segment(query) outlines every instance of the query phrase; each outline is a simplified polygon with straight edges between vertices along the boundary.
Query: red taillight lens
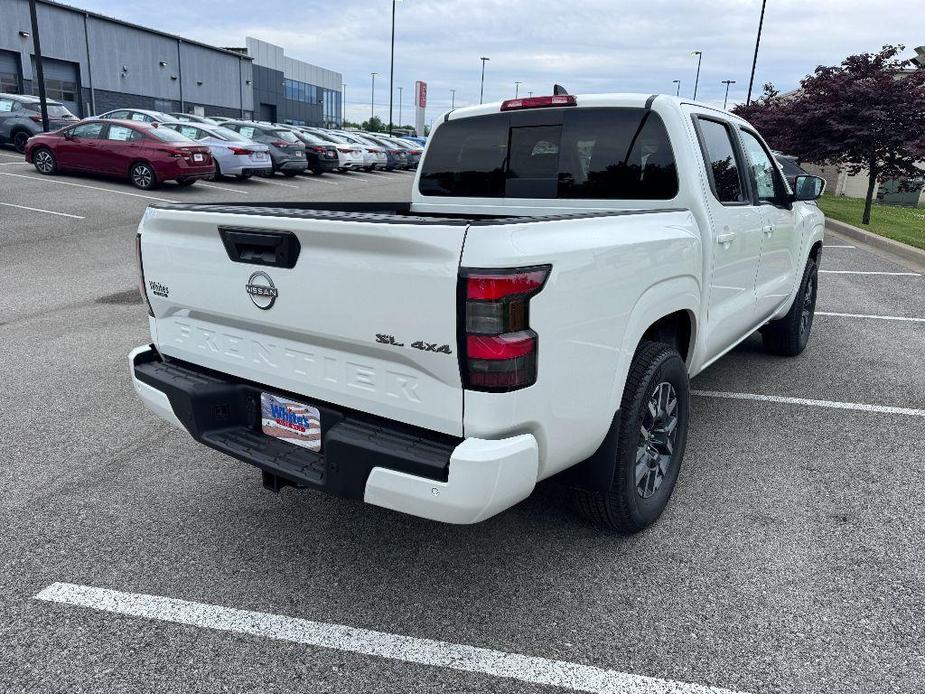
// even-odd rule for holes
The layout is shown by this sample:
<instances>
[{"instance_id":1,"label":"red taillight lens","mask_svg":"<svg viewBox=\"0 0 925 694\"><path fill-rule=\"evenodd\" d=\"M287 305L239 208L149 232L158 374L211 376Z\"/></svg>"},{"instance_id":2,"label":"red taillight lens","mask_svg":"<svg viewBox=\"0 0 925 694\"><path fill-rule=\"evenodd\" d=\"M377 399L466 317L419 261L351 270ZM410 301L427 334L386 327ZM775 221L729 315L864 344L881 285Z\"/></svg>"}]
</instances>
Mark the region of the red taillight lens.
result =
<instances>
[{"instance_id":1,"label":"red taillight lens","mask_svg":"<svg viewBox=\"0 0 925 694\"><path fill-rule=\"evenodd\" d=\"M235 155L249 155L255 153L251 150L246 148L237 147L231 146L233 147L229 147L230 152Z\"/></svg>"},{"instance_id":2,"label":"red taillight lens","mask_svg":"<svg viewBox=\"0 0 925 694\"><path fill-rule=\"evenodd\" d=\"M501 103L501 111L519 110L526 109L565 106L576 106L577 102L576 97L572 95L557 95L507 100Z\"/></svg>"},{"instance_id":3,"label":"red taillight lens","mask_svg":"<svg viewBox=\"0 0 925 694\"><path fill-rule=\"evenodd\" d=\"M42 121L42 116L40 115L32 115L28 117L34 122L39 123L43 122Z\"/></svg>"},{"instance_id":4,"label":"red taillight lens","mask_svg":"<svg viewBox=\"0 0 925 694\"><path fill-rule=\"evenodd\" d=\"M326 147L322 146L312 146L311 149L316 152L324 152L326 151Z\"/></svg>"},{"instance_id":5,"label":"red taillight lens","mask_svg":"<svg viewBox=\"0 0 925 694\"><path fill-rule=\"evenodd\" d=\"M464 339L460 339L461 365L466 387L473 390L492 391L508 391L533 385L537 376L537 335L529 326L529 299L541 290L550 272L550 266L494 270L462 270L460 293L464 314Z\"/></svg>"},{"instance_id":6,"label":"red taillight lens","mask_svg":"<svg viewBox=\"0 0 925 694\"><path fill-rule=\"evenodd\" d=\"M288 148L292 146L291 144L285 141L282 140L272 141L271 145L280 148Z\"/></svg>"},{"instance_id":7,"label":"red taillight lens","mask_svg":"<svg viewBox=\"0 0 925 694\"><path fill-rule=\"evenodd\" d=\"M147 308L149 315L153 317L154 315L146 290L146 283L144 274L141 245L141 241L142 237L141 233L137 233L135 246L136 250L136 260L138 284L138 288Z\"/></svg>"}]
</instances>

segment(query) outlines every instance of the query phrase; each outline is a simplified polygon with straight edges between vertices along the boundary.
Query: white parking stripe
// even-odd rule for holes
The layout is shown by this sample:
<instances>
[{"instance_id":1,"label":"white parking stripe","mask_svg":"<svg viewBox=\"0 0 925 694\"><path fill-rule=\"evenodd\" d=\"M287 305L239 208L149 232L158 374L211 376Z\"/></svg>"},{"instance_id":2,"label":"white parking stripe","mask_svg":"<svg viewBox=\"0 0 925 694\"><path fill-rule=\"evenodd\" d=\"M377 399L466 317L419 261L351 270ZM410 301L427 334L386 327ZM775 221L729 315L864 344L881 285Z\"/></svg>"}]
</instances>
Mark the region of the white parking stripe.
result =
<instances>
[{"instance_id":1,"label":"white parking stripe","mask_svg":"<svg viewBox=\"0 0 925 694\"><path fill-rule=\"evenodd\" d=\"M844 245L828 244L824 244L822 248L829 249L833 248L838 249L856 249L856 246L852 245Z\"/></svg>"},{"instance_id":2,"label":"white parking stripe","mask_svg":"<svg viewBox=\"0 0 925 694\"><path fill-rule=\"evenodd\" d=\"M197 184L193 184L197 187L203 187L216 189L231 192L243 194L248 195L249 193L240 189L232 188L199 182Z\"/></svg>"},{"instance_id":3,"label":"white parking stripe","mask_svg":"<svg viewBox=\"0 0 925 694\"><path fill-rule=\"evenodd\" d=\"M25 161L21 160L20 161L4 162L0 162L0 166L8 166L27 163Z\"/></svg>"},{"instance_id":4,"label":"white parking stripe","mask_svg":"<svg viewBox=\"0 0 925 694\"><path fill-rule=\"evenodd\" d=\"M262 183L291 188L299 188L299 186L275 181L268 180L265 178L260 177L260 178L255 177L248 180L257 182Z\"/></svg>"},{"instance_id":5,"label":"white parking stripe","mask_svg":"<svg viewBox=\"0 0 925 694\"><path fill-rule=\"evenodd\" d=\"M0 152L0 156L3 156L16 158L20 160L20 161L24 161L24 155L20 154L14 154L6 152Z\"/></svg>"},{"instance_id":6,"label":"white parking stripe","mask_svg":"<svg viewBox=\"0 0 925 694\"><path fill-rule=\"evenodd\" d=\"M895 272L873 271L834 270L819 270L819 274L834 274L857 275L873 275L896 276L913 276L917 277L921 274L910 272Z\"/></svg>"},{"instance_id":7,"label":"white parking stripe","mask_svg":"<svg viewBox=\"0 0 925 694\"><path fill-rule=\"evenodd\" d=\"M843 313L831 312L815 311L815 315L841 317L861 319L870 319L894 321L925 322L925 318L873 315Z\"/></svg>"},{"instance_id":8,"label":"white parking stripe","mask_svg":"<svg viewBox=\"0 0 925 694\"><path fill-rule=\"evenodd\" d=\"M337 186L342 185L338 182L326 180L322 180L318 177L314 176L307 176L302 180L315 183L319 183L327 185Z\"/></svg>"},{"instance_id":9,"label":"white parking stripe","mask_svg":"<svg viewBox=\"0 0 925 694\"><path fill-rule=\"evenodd\" d=\"M71 186L102 191L108 193L116 194L153 200L174 203L178 201L153 196L117 190L95 186L51 179L52 178L42 178L34 176L4 172L0 172L1 176L11 176L33 180L45 183Z\"/></svg>"},{"instance_id":10,"label":"white parking stripe","mask_svg":"<svg viewBox=\"0 0 925 694\"><path fill-rule=\"evenodd\" d=\"M77 219L85 219L85 217L66 213L59 212L38 208L29 207L10 203L0 202L1 205L25 210L72 218Z\"/></svg>"},{"instance_id":11,"label":"white parking stripe","mask_svg":"<svg viewBox=\"0 0 925 694\"><path fill-rule=\"evenodd\" d=\"M889 414L897 414L921 417L925 417L925 410L919 409L874 405L862 403L854 403L778 396L744 393L716 391L691 390L691 394L703 397L748 400L839 409L851 410Z\"/></svg>"},{"instance_id":12,"label":"white parking stripe","mask_svg":"<svg viewBox=\"0 0 925 694\"><path fill-rule=\"evenodd\" d=\"M480 674L577 691L605 694L736 694L730 690L630 674L581 664L523 655L434 640L424 639L290 617L236 609L163 597L56 582L35 595L35 599L202 628L239 633L417 664Z\"/></svg>"}]
</instances>

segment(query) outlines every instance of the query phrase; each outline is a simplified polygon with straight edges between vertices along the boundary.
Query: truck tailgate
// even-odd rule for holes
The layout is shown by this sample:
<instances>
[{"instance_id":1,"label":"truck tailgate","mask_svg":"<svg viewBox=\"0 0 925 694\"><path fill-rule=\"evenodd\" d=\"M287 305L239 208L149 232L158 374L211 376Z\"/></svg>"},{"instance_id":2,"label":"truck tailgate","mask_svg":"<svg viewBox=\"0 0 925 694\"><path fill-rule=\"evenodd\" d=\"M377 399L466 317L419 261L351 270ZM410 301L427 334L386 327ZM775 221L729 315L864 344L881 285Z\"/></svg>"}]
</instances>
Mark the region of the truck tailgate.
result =
<instances>
[{"instance_id":1,"label":"truck tailgate","mask_svg":"<svg viewBox=\"0 0 925 694\"><path fill-rule=\"evenodd\" d=\"M308 404L318 401L373 414L458 436L462 434L463 394L456 351L457 313L457 275L467 225L387 221L384 215L287 216L252 208L246 213L175 207L148 208L139 228L147 294L155 316L152 334L162 354L303 397ZM294 235L300 248L293 268L258 263L246 240L252 232ZM246 239L237 248L234 239Z\"/></svg>"}]
</instances>

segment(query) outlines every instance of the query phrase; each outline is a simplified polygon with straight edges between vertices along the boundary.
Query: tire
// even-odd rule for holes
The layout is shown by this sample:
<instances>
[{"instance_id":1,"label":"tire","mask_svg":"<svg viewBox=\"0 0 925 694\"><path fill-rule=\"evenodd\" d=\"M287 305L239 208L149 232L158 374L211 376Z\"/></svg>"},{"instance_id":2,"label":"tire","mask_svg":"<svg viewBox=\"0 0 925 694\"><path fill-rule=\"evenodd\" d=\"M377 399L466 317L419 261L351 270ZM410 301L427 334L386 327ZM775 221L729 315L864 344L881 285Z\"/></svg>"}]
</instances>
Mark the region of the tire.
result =
<instances>
[{"instance_id":1,"label":"tire","mask_svg":"<svg viewBox=\"0 0 925 694\"><path fill-rule=\"evenodd\" d=\"M250 178L251 178L252 174L242 173L235 176L240 180L246 180Z\"/></svg>"},{"instance_id":2,"label":"tire","mask_svg":"<svg viewBox=\"0 0 925 694\"><path fill-rule=\"evenodd\" d=\"M187 187L191 186L196 183L197 179L189 178L183 178L176 181L177 185L181 187Z\"/></svg>"},{"instance_id":3,"label":"tire","mask_svg":"<svg viewBox=\"0 0 925 694\"><path fill-rule=\"evenodd\" d=\"M12 134L11 142L17 152L22 154L25 153L26 144L31 135L28 131L19 130Z\"/></svg>"},{"instance_id":4,"label":"tire","mask_svg":"<svg viewBox=\"0 0 925 694\"><path fill-rule=\"evenodd\" d=\"M322 176L325 172L324 170L320 169L315 169L310 173L315 176Z\"/></svg>"},{"instance_id":5,"label":"tire","mask_svg":"<svg viewBox=\"0 0 925 694\"><path fill-rule=\"evenodd\" d=\"M150 190L156 187L158 183L153 167L149 164L145 162L135 162L130 169L129 176L130 180L135 187L144 190Z\"/></svg>"},{"instance_id":6,"label":"tire","mask_svg":"<svg viewBox=\"0 0 925 694\"><path fill-rule=\"evenodd\" d=\"M214 164L215 170L211 180L217 180L219 181L224 179L224 175L221 170L220 166L217 160L214 160Z\"/></svg>"},{"instance_id":7,"label":"tire","mask_svg":"<svg viewBox=\"0 0 925 694\"><path fill-rule=\"evenodd\" d=\"M816 260L810 256L807 262L796 298L788 313L780 319L769 323L760 330L764 347L769 353L781 356L793 357L803 352L808 343L812 327L818 288L818 268Z\"/></svg>"},{"instance_id":8,"label":"tire","mask_svg":"<svg viewBox=\"0 0 925 694\"><path fill-rule=\"evenodd\" d=\"M602 528L628 534L640 531L656 521L668 503L677 480L685 448L688 429L690 389L686 364L674 348L664 343L643 341L634 355L621 402L619 431L611 485L607 491L574 489L574 498L578 512L588 520Z\"/></svg>"},{"instance_id":9,"label":"tire","mask_svg":"<svg viewBox=\"0 0 925 694\"><path fill-rule=\"evenodd\" d=\"M282 171L283 175L288 178L294 178L297 174L298 176L298 172L292 171Z\"/></svg>"},{"instance_id":10,"label":"tire","mask_svg":"<svg viewBox=\"0 0 925 694\"><path fill-rule=\"evenodd\" d=\"M35 150L32 154L33 164L38 172L44 175L53 175L57 172L58 168L56 157L48 148L40 147Z\"/></svg>"}]
</instances>

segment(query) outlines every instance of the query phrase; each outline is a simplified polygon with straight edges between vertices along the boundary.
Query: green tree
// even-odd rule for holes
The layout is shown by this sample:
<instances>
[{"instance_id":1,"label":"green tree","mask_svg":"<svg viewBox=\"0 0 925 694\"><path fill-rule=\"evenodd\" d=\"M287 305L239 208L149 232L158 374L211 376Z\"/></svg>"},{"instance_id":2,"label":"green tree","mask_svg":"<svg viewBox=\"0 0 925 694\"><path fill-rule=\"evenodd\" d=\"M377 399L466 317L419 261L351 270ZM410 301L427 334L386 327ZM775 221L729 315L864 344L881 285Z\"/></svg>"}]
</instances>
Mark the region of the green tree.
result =
<instances>
[{"instance_id":1,"label":"green tree","mask_svg":"<svg viewBox=\"0 0 925 694\"><path fill-rule=\"evenodd\" d=\"M373 116L361 124L361 129L370 132L384 132L387 130L387 126L383 122L378 116Z\"/></svg>"}]
</instances>

